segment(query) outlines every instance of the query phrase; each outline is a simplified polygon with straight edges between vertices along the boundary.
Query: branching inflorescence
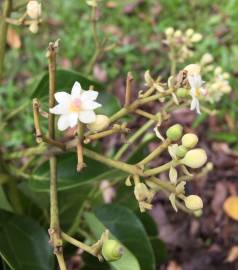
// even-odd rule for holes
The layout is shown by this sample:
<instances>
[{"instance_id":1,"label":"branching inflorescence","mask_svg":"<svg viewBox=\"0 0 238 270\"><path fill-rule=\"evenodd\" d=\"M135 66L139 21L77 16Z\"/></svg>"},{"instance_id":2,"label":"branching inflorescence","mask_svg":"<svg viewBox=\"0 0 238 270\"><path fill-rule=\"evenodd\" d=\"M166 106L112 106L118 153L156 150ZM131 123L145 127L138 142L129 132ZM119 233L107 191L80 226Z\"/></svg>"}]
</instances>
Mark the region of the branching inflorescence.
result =
<instances>
[{"instance_id":1,"label":"branching inflorescence","mask_svg":"<svg viewBox=\"0 0 238 270\"><path fill-rule=\"evenodd\" d=\"M179 208L195 216L201 216L203 205L202 199L196 195L186 195L185 190L186 183L196 176L208 173L212 167L209 163L199 172L191 174L190 169L199 169L206 164L207 158L206 152L197 146L199 139L195 133L184 133L183 127L179 124L174 124L166 130L162 130L162 124L170 118L171 112L179 106L184 107L188 106L199 114L203 111L210 112L204 105L206 101L217 102L222 95L231 91L228 81L228 75L220 68L215 67L211 64L213 60L211 55L205 54L200 61L186 66L177 73L177 64L182 63L192 55L194 44L201 40L202 36L189 28L184 34L179 30L175 31L172 27L165 30L165 43L168 47L171 66L169 78L165 82L160 76L153 78L148 70L144 75L146 89L138 91L137 98L132 100L132 88L133 76L129 71L126 81L124 104L119 111L109 117L97 114L97 108L107 105L96 102L99 93L91 86L89 90L83 90L79 82L75 82L70 93L66 92L56 92L56 58L59 47L59 41L49 44L47 53L49 72L49 111L43 112L37 97L33 101L33 110L36 140L39 146L4 156L8 159L45 154L49 158L50 170L50 226L49 230L50 242L53 247L61 270L66 269L63 253L63 241L70 243L97 257L101 260L114 261L120 259L123 253L121 245L116 241L109 239L109 231L105 231L97 242L90 246L61 231L59 215L57 192L57 161L61 153L72 151L77 152L77 163L74 168L80 173L87 165L84 157L88 157L125 173L125 185L133 187L135 197L141 212L152 209L152 204L155 194L160 191L166 195L175 211ZM109 158L104 155L89 149L87 145L94 141L116 134L128 134L130 130L124 117L131 114L147 119L146 123L127 138L127 142L115 153L114 158ZM143 136L153 127L155 138L161 142L152 152L135 164L131 164L124 161L129 147ZM41 21L41 5L36 1L29 1L26 11L22 18L16 21L6 17L8 23L22 24L29 25L31 32L36 32ZM99 0L91 0L86 2L92 7L92 23L96 52L88 68L89 73L102 53L106 51L104 41L99 41L96 24L96 10ZM63 142L56 137L55 126L55 115L59 115L57 126L61 132L69 128L73 129L73 137ZM169 161L158 166L153 166L155 160L167 151L170 157ZM40 121L41 116L48 118L48 134L44 134ZM155 113L146 110L144 105L148 104L152 106L156 103L160 103L160 110ZM213 75L208 77L208 82L205 87L202 77L203 74L207 75L210 71ZM22 172L21 177L29 177ZM217 93L216 88L222 89ZM27 20L27 15L31 20Z\"/></svg>"}]
</instances>

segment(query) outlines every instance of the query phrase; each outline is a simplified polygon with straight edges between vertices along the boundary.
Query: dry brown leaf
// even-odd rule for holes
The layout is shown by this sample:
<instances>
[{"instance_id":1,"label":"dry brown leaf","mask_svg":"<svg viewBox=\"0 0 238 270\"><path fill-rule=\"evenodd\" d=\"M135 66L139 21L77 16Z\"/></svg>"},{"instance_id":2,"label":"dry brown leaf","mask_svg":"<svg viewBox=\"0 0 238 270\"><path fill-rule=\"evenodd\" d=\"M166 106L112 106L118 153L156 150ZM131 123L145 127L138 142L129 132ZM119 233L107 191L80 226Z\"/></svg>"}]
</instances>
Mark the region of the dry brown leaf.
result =
<instances>
[{"instance_id":1,"label":"dry brown leaf","mask_svg":"<svg viewBox=\"0 0 238 270\"><path fill-rule=\"evenodd\" d=\"M238 259L238 246L233 246L230 250L226 259L226 262L232 263Z\"/></svg>"},{"instance_id":2,"label":"dry brown leaf","mask_svg":"<svg viewBox=\"0 0 238 270\"><path fill-rule=\"evenodd\" d=\"M182 270L182 268L176 263L178 262L173 261L169 262L169 263L167 267L167 270Z\"/></svg>"},{"instance_id":3,"label":"dry brown leaf","mask_svg":"<svg viewBox=\"0 0 238 270\"><path fill-rule=\"evenodd\" d=\"M226 214L231 218L237 221L238 221L238 196L231 196L227 198L224 203L223 207Z\"/></svg>"},{"instance_id":4,"label":"dry brown leaf","mask_svg":"<svg viewBox=\"0 0 238 270\"><path fill-rule=\"evenodd\" d=\"M22 48L21 47L22 43L21 42L20 36L19 35L13 28L9 27L8 26L7 39L7 43L11 48L16 49Z\"/></svg>"}]
</instances>

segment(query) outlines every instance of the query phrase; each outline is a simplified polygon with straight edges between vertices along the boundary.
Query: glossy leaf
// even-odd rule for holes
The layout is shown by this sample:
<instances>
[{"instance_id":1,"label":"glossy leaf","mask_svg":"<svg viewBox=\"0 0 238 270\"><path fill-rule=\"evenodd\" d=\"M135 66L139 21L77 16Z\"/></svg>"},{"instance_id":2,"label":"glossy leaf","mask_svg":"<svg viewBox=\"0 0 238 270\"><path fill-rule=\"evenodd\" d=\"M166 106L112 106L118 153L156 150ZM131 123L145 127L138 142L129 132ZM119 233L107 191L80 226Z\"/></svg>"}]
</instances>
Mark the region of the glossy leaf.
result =
<instances>
[{"instance_id":1,"label":"glossy leaf","mask_svg":"<svg viewBox=\"0 0 238 270\"><path fill-rule=\"evenodd\" d=\"M127 247L124 247L124 253L121 259L117 261L109 263L113 266L114 269L119 270L140 270L140 267L138 261L132 253L132 252L127 249ZM105 230L107 228L93 213L85 213L85 216L86 222L90 228L96 238L99 239L101 235ZM112 239L116 239L114 235L113 231L111 231L110 238ZM118 240L123 244L123 242L119 240L121 240L122 239L117 238L117 240Z\"/></svg>"},{"instance_id":2,"label":"glossy leaf","mask_svg":"<svg viewBox=\"0 0 238 270\"><path fill-rule=\"evenodd\" d=\"M165 245L163 241L159 239L158 234L158 229L156 224L152 217L151 217L149 213L138 213L137 215L140 219L143 224L146 231L148 235L150 242L152 246L156 261L158 264L162 262L166 259L167 255L167 253Z\"/></svg>"},{"instance_id":3,"label":"glossy leaf","mask_svg":"<svg viewBox=\"0 0 238 270\"><path fill-rule=\"evenodd\" d=\"M47 233L34 221L28 218L20 216L14 215L4 211L0 211L0 253L2 258L8 265L11 269L16 270L49 270L53 269L52 260L52 251L48 242L49 239Z\"/></svg>"},{"instance_id":4,"label":"glossy leaf","mask_svg":"<svg viewBox=\"0 0 238 270\"><path fill-rule=\"evenodd\" d=\"M155 260L154 253L147 235L145 230L142 224L136 215L130 210L122 206L116 205L105 205L98 208L94 211L97 218L103 223L106 228L108 228L115 237L132 252L139 262L141 269L154 270L156 266L155 265Z\"/></svg>"}]
</instances>

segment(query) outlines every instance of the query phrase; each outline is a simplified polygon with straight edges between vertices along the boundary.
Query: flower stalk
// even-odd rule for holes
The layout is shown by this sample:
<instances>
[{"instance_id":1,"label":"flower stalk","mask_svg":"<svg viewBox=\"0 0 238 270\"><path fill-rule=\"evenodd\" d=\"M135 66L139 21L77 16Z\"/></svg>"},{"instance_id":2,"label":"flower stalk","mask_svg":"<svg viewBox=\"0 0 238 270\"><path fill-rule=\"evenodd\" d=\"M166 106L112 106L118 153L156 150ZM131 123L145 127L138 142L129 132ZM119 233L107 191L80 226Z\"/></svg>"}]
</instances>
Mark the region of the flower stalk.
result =
<instances>
[{"instance_id":1,"label":"flower stalk","mask_svg":"<svg viewBox=\"0 0 238 270\"><path fill-rule=\"evenodd\" d=\"M0 83L3 78L4 67L4 63L6 47L6 43L8 27L8 22L7 24L6 18L10 16L11 12L12 2L11 0L4 0L2 6L2 17L0 17Z\"/></svg>"},{"instance_id":2,"label":"flower stalk","mask_svg":"<svg viewBox=\"0 0 238 270\"><path fill-rule=\"evenodd\" d=\"M67 270L66 265L64 260L62 243L60 226L58 205L57 182L57 160L55 155L52 155L49 160L50 166L50 227L49 231L50 237L50 241L54 249L54 254L56 255L60 269L61 270ZM53 107L55 104L54 96L56 88L56 55L58 47L58 43L57 41L54 43L50 43L48 49L47 55L48 59L49 75L49 108ZM48 119L48 126L49 137L52 141L55 139L55 119L54 115L50 113Z\"/></svg>"}]
</instances>

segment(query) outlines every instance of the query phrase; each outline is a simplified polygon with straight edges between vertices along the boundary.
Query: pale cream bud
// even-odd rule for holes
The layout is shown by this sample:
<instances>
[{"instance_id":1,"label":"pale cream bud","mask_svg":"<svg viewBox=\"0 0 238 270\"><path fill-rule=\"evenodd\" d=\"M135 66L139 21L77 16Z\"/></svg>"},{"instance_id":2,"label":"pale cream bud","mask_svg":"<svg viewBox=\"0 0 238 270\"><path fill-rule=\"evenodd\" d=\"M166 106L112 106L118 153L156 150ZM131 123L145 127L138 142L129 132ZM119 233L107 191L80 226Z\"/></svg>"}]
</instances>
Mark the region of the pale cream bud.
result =
<instances>
[{"instance_id":1,"label":"pale cream bud","mask_svg":"<svg viewBox=\"0 0 238 270\"><path fill-rule=\"evenodd\" d=\"M213 61L213 57L210 53L205 53L202 57L201 59L201 63L205 65L211 63Z\"/></svg>"},{"instance_id":2,"label":"pale cream bud","mask_svg":"<svg viewBox=\"0 0 238 270\"><path fill-rule=\"evenodd\" d=\"M174 32L174 28L170 27L169 27L165 29L165 34L168 36L172 36Z\"/></svg>"},{"instance_id":3,"label":"pale cream bud","mask_svg":"<svg viewBox=\"0 0 238 270\"><path fill-rule=\"evenodd\" d=\"M89 130L94 132L98 132L102 130L103 130L108 127L110 123L110 120L107 116L103 115L96 115L96 120L92 123L88 124L87 126Z\"/></svg>"},{"instance_id":4,"label":"pale cream bud","mask_svg":"<svg viewBox=\"0 0 238 270\"><path fill-rule=\"evenodd\" d=\"M187 70L187 75L190 76L199 75L201 72L201 66L198 64L191 64L187 65L184 69L186 72Z\"/></svg>"},{"instance_id":5,"label":"pale cream bud","mask_svg":"<svg viewBox=\"0 0 238 270\"><path fill-rule=\"evenodd\" d=\"M221 75L222 71L222 69L219 65L219 67L216 67L214 71L215 75Z\"/></svg>"},{"instance_id":6,"label":"pale cream bud","mask_svg":"<svg viewBox=\"0 0 238 270\"><path fill-rule=\"evenodd\" d=\"M174 34L175 38L176 36L177 38L182 36L182 31L180 30L176 30Z\"/></svg>"},{"instance_id":7,"label":"pale cream bud","mask_svg":"<svg viewBox=\"0 0 238 270\"><path fill-rule=\"evenodd\" d=\"M198 138L196 134L190 133L185 134L182 138L182 145L185 147L189 149L193 148L197 145L198 141Z\"/></svg>"},{"instance_id":8,"label":"pale cream bud","mask_svg":"<svg viewBox=\"0 0 238 270\"><path fill-rule=\"evenodd\" d=\"M34 34L36 34L38 32L39 28L38 23L35 21L33 21L29 26L29 31L33 33Z\"/></svg>"},{"instance_id":9,"label":"pale cream bud","mask_svg":"<svg viewBox=\"0 0 238 270\"><path fill-rule=\"evenodd\" d=\"M26 11L28 16L33 19L35 19L35 20L40 18L42 13L41 3L40 3L37 1L29 1L27 5L27 11Z\"/></svg>"},{"instance_id":10,"label":"pale cream bud","mask_svg":"<svg viewBox=\"0 0 238 270\"><path fill-rule=\"evenodd\" d=\"M198 42L202 39L202 35L199 33L195 33L191 38L191 42L195 42L193 43Z\"/></svg>"},{"instance_id":11,"label":"pale cream bud","mask_svg":"<svg viewBox=\"0 0 238 270\"><path fill-rule=\"evenodd\" d=\"M135 186L134 190L134 194L137 200L139 201L143 201L147 200L149 193L149 191L147 187L144 183L137 183Z\"/></svg>"},{"instance_id":12,"label":"pale cream bud","mask_svg":"<svg viewBox=\"0 0 238 270\"><path fill-rule=\"evenodd\" d=\"M187 152L184 158L181 160L182 164L183 164L189 167L194 169L202 167L206 162L207 161L207 157L206 153L203 149L199 148L195 149L193 149Z\"/></svg>"},{"instance_id":13,"label":"pale cream bud","mask_svg":"<svg viewBox=\"0 0 238 270\"><path fill-rule=\"evenodd\" d=\"M185 33L186 35L186 36L190 37L194 34L194 30L190 28L188 29L187 29Z\"/></svg>"},{"instance_id":14,"label":"pale cream bud","mask_svg":"<svg viewBox=\"0 0 238 270\"><path fill-rule=\"evenodd\" d=\"M223 79L228 80L230 78L230 74L226 72L224 73L223 74Z\"/></svg>"},{"instance_id":15,"label":"pale cream bud","mask_svg":"<svg viewBox=\"0 0 238 270\"><path fill-rule=\"evenodd\" d=\"M195 195L191 195L189 196L184 199L185 205L187 208L193 211L195 211L199 210L203 208L203 202L201 198L199 196Z\"/></svg>"}]
</instances>

